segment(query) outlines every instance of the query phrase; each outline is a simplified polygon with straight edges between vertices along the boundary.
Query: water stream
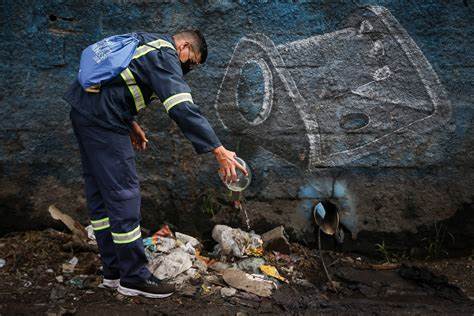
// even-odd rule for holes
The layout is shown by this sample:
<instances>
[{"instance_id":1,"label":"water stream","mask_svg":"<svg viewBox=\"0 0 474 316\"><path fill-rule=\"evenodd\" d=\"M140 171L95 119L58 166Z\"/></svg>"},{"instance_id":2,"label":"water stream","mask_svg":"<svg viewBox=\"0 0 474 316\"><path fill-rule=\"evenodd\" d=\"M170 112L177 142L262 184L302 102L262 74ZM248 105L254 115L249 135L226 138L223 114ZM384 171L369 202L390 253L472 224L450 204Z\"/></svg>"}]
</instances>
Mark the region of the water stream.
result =
<instances>
[{"instance_id":1,"label":"water stream","mask_svg":"<svg viewBox=\"0 0 474 316\"><path fill-rule=\"evenodd\" d=\"M251 231L250 221L248 215L246 208L245 202L246 202L245 198L242 192L236 192L233 194L234 202L234 207L235 207L240 211L242 219L245 220L246 228L247 226L247 231Z\"/></svg>"}]
</instances>

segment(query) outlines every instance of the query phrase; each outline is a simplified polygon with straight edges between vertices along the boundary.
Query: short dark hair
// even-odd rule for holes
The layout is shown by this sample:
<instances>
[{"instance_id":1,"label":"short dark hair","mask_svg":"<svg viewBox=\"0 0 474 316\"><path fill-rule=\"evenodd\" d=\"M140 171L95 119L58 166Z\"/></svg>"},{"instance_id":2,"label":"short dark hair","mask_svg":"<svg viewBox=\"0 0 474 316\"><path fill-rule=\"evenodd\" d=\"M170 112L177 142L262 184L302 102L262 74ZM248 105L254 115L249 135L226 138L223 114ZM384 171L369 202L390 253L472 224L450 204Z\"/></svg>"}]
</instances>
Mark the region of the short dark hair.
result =
<instances>
[{"instance_id":1,"label":"short dark hair","mask_svg":"<svg viewBox=\"0 0 474 316\"><path fill-rule=\"evenodd\" d=\"M203 63L206 61L208 53L206 40L205 39L202 33L197 29L190 29L179 32L175 35L186 37L189 37L193 43L193 47L195 47L195 49L198 49L201 56L201 63Z\"/></svg>"}]
</instances>

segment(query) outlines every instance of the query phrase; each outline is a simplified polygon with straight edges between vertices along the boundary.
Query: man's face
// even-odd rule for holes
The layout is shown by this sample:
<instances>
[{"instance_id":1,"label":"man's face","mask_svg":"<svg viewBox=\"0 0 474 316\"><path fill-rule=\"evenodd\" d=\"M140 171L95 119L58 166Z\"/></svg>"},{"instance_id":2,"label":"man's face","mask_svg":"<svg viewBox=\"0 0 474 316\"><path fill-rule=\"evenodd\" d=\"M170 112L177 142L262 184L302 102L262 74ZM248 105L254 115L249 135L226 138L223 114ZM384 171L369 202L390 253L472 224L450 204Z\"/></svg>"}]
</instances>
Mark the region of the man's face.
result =
<instances>
[{"instance_id":1,"label":"man's face","mask_svg":"<svg viewBox=\"0 0 474 316\"><path fill-rule=\"evenodd\" d=\"M179 57L181 64L183 74L186 74L193 69L198 65L199 65L201 60L199 52L197 52L189 42L184 42L181 46L179 50Z\"/></svg>"}]
</instances>

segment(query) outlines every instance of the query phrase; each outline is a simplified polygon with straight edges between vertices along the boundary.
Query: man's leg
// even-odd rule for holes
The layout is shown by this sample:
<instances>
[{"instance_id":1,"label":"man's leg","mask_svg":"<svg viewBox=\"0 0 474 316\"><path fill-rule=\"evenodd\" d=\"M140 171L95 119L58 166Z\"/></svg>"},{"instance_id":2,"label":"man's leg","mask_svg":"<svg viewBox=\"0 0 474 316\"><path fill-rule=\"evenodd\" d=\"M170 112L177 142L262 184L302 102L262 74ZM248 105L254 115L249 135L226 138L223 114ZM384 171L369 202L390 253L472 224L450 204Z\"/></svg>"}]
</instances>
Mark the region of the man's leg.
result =
<instances>
[{"instance_id":1,"label":"man's leg","mask_svg":"<svg viewBox=\"0 0 474 316\"><path fill-rule=\"evenodd\" d=\"M88 208L90 212L91 223L100 253L103 267L103 273L104 279L112 280L116 280L120 278L120 272L119 263L112 238L110 227L110 220L97 184L93 176L89 174L84 174L85 186Z\"/></svg>"},{"instance_id":2,"label":"man's leg","mask_svg":"<svg viewBox=\"0 0 474 316\"><path fill-rule=\"evenodd\" d=\"M100 189L100 193L104 201L109 219L114 247L106 246L115 249L119 261L121 281L130 282L142 282L150 277L150 273L146 267L147 262L141 237L140 222L140 198L139 185L134 158L134 153L129 136L116 133L91 124L76 115L72 119L78 127L77 132L82 144L93 175Z\"/></svg>"},{"instance_id":3,"label":"man's leg","mask_svg":"<svg viewBox=\"0 0 474 316\"><path fill-rule=\"evenodd\" d=\"M89 161L81 141L81 138L77 131L81 127L74 123L73 115L70 116L73 124L73 128L78 142L83 170L83 176L85 183L85 192L88 210L90 215L92 225L98 246L103 269L103 273L104 279L111 280L115 280L120 278L119 264L117 256L115 251L111 233L109 219L102 196L100 192L99 187L92 173Z\"/></svg>"}]
</instances>

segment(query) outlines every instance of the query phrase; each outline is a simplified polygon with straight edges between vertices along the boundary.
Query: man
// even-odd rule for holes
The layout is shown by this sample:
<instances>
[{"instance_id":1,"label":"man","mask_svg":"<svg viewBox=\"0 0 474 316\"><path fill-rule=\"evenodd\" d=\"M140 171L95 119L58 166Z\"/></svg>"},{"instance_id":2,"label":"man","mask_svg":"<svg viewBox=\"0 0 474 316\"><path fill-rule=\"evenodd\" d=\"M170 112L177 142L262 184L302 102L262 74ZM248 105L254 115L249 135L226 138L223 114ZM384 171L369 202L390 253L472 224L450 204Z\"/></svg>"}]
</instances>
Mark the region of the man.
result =
<instances>
[{"instance_id":1,"label":"man","mask_svg":"<svg viewBox=\"0 0 474 316\"><path fill-rule=\"evenodd\" d=\"M225 181L236 180L236 168L246 171L235 159L235 153L224 148L209 123L192 100L189 87L182 77L195 66L205 62L207 55L207 46L204 38L198 30L188 30L171 36L148 33L137 33L140 43L129 66L120 75L99 87L85 91L76 79L63 97L72 107L70 115L73 127L80 149L88 208L98 245L103 266L103 286L111 288L117 288L120 293L131 296L140 295L152 298L160 298L170 296L174 290L173 286L154 277L146 267L147 262L141 237L140 220L140 199L139 184L135 164L133 147L138 150L146 149L148 141L143 130L133 117L154 98L160 99L169 115L177 124L183 133L191 142L198 154L213 152L220 166L219 171L225 175Z\"/></svg>"}]
</instances>

